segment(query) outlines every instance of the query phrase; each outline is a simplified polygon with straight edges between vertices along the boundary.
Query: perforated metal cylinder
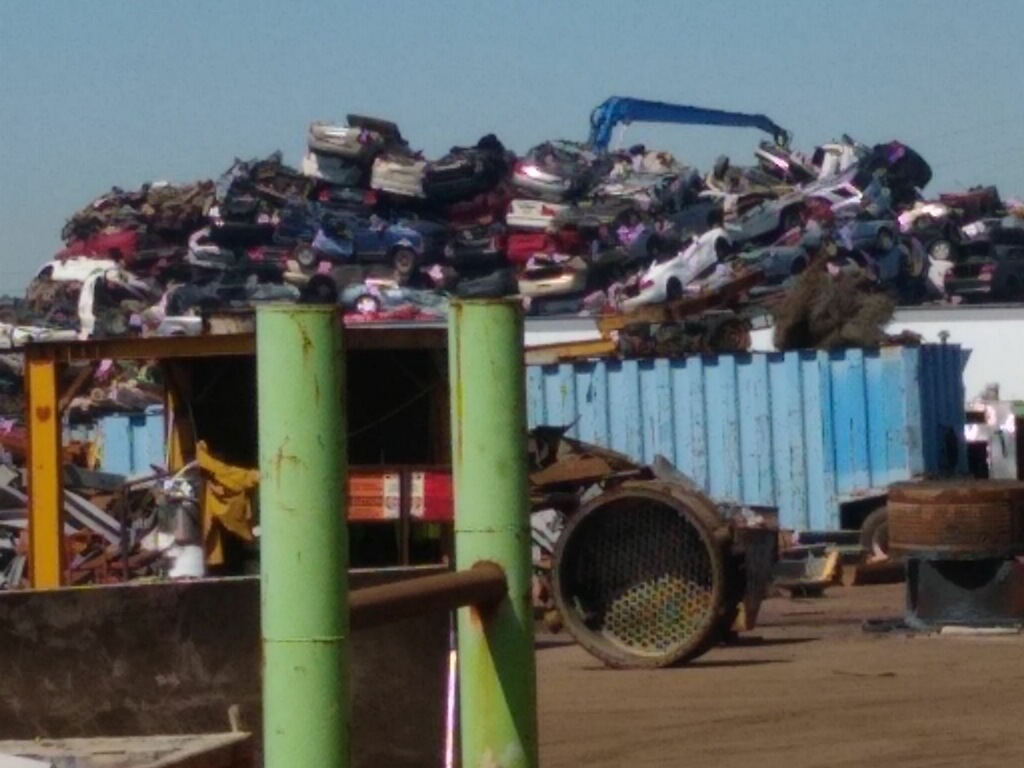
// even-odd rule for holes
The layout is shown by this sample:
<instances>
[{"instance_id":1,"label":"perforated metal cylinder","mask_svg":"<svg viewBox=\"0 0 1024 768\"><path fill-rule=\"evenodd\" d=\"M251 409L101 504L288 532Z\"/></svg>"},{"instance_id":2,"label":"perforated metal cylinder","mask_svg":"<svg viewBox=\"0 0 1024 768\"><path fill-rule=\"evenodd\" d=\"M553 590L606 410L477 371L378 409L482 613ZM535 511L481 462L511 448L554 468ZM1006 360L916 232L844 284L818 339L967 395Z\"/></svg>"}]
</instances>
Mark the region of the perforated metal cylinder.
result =
<instances>
[{"instance_id":1,"label":"perforated metal cylinder","mask_svg":"<svg viewBox=\"0 0 1024 768\"><path fill-rule=\"evenodd\" d=\"M702 495L654 482L631 484L590 501L569 522L556 547L554 570L555 600L570 632L583 647L612 667L662 667L682 662L702 653L716 637L726 612L724 552L715 530L722 524L712 502Z\"/></svg>"}]
</instances>

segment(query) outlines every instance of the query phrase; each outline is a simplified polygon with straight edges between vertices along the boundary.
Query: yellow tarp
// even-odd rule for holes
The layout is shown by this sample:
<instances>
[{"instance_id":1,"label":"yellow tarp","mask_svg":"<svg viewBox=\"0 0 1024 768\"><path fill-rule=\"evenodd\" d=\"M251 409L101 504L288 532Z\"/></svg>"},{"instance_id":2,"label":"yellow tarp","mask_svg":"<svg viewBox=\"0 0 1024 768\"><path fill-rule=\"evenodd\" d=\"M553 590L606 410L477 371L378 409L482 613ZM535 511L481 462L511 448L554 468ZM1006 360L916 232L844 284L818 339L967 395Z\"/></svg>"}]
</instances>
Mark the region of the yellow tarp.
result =
<instances>
[{"instance_id":1,"label":"yellow tarp","mask_svg":"<svg viewBox=\"0 0 1024 768\"><path fill-rule=\"evenodd\" d=\"M208 565L219 565L224 562L223 535L226 530L246 541L252 541L253 516L251 494L259 483L259 471L231 466L211 456L205 443L201 440L197 445L197 459L204 476L202 507L204 549Z\"/></svg>"}]
</instances>

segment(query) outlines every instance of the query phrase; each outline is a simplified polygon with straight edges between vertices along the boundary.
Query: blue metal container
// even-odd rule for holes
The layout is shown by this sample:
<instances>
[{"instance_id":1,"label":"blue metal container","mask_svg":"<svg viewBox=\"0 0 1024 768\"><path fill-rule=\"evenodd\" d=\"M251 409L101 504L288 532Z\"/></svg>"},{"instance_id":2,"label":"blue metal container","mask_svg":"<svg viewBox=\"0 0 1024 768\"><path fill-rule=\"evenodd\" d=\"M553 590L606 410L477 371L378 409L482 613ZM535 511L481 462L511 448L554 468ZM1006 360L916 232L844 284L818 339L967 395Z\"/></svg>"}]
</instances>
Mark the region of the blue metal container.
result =
<instances>
[{"instance_id":1,"label":"blue metal container","mask_svg":"<svg viewBox=\"0 0 1024 768\"><path fill-rule=\"evenodd\" d=\"M100 469L105 472L121 474L128 476L150 474L153 466L165 466L165 436L164 411L162 407L154 406L142 413L130 414L111 414L97 419L97 430L100 443Z\"/></svg>"},{"instance_id":2,"label":"blue metal container","mask_svg":"<svg viewBox=\"0 0 1024 768\"><path fill-rule=\"evenodd\" d=\"M527 366L527 396L529 425L572 425L570 436L616 450L646 464L663 455L718 500L778 507L782 527L804 531L833 531L842 528L842 506L884 494L889 484L925 475L951 474L963 470L964 397L960 349L954 344L830 352L801 351L644 360L575 362L570 364Z\"/></svg>"}]
</instances>

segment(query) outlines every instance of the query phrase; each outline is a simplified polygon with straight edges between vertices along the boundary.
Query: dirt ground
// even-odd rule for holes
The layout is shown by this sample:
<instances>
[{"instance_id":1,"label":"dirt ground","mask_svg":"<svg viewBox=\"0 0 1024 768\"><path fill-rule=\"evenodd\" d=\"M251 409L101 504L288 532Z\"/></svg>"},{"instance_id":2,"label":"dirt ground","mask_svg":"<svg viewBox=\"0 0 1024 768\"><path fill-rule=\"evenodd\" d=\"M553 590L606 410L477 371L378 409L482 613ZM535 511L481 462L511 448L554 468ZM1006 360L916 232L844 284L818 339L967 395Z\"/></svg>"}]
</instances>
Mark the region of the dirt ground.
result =
<instances>
[{"instance_id":1,"label":"dirt ground","mask_svg":"<svg viewBox=\"0 0 1024 768\"><path fill-rule=\"evenodd\" d=\"M742 635L739 644L718 648L682 668L650 671L610 671L562 634L540 637L537 653L541 766L545 768L661 767L670 768L832 768L891 765L906 768L1024 766L1024 636L968 637L900 633L874 634L862 630L863 619L899 617L903 609L903 584L829 589L823 598L773 598L764 604L756 630Z\"/></svg>"}]
</instances>

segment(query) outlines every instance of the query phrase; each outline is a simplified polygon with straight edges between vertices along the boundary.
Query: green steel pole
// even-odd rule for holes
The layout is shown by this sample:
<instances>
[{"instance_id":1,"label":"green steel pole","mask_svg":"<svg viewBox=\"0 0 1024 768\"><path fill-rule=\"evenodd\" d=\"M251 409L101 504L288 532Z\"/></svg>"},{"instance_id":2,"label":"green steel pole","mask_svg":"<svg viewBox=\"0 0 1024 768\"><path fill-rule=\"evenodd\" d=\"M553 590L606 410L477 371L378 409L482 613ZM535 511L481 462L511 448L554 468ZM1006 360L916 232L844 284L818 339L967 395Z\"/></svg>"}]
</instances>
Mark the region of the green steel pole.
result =
<instances>
[{"instance_id":1,"label":"green steel pole","mask_svg":"<svg viewBox=\"0 0 1024 768\"><path fill-rule=\"evenodd\" d=\"M257 308L256 335L259 428L261 543L261 611L263 650L264 767L316 766L320 768L348 768L350 752L349 633L347 568L348 552L344 491L347 462L345 447L346 424L343 403L344 362L341 329L333 308L281 305Z\"/></svg>"},{"instance_id":2,"label":"green steel pole","mask_svg":"<svg viewBox=\"0 0 1024 768\"><path fill-rule=\"evenodd\" d=\"M508 599L489 609L465 608L458 612L458 646L462 768L535 768L538 764L535 667L531 594L532 567L527 474L525 383L522 312L518 302L507 300L453 301L449 322L449 343L455 518L456 563L460 571L489 560L504 569L508 584Z\"/></svg>"}]
</instances>

